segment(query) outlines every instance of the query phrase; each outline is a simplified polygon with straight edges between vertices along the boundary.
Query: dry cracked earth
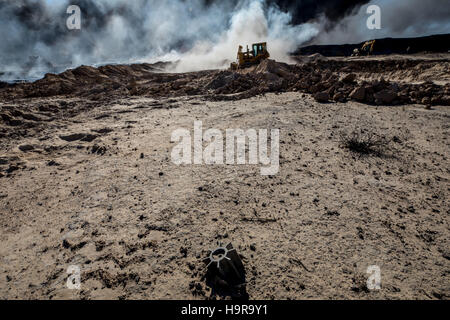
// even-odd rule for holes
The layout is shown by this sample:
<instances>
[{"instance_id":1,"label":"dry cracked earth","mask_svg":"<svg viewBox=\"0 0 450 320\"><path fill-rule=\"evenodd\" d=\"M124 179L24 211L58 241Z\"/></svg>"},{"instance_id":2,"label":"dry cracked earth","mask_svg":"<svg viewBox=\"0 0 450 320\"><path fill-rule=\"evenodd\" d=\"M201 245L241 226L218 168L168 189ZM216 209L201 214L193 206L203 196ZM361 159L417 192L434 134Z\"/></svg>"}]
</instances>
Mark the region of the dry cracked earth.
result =
<instances>
[{"instance_id":1,"label":"dry cracked earth","mask_svg":"<svg viewBox=\"0 0 450 320\"><path fill-rule=\"evenodd\" d=\"M329 61L329 73L320 72L328 60L311 60L295 65L281 65L271 62L252 71L236 73L213 71L172 75L157 72L149 66L122 67L129 73L111 76L89 67L62 76L48 75L46 84L4 85L0 92L0 242L0 299L218 299L204 282L205 268L202 260L218 241L234 243L243 261L247 279L246 289L250 299L446 299L450 298L449 158L448 57L419 58L371 62L393 67L378 75L370 71L370 60ZM253 128L280 129L280 172L274 176L260 176L260 165L174 165L171 160L171 132L179 128L193 129L194 121L202 121L204 129ZM359 154L345 147L342 137L356 128L373 131L386 137L386 148L382 154ZM69 290L66 286L67 270L72 264L81 268L81 290ZM368 290L366 269L375 264L381 269L381 290ZM72 74L89 73L80 79Z\"/></svg>"}]
</instances>

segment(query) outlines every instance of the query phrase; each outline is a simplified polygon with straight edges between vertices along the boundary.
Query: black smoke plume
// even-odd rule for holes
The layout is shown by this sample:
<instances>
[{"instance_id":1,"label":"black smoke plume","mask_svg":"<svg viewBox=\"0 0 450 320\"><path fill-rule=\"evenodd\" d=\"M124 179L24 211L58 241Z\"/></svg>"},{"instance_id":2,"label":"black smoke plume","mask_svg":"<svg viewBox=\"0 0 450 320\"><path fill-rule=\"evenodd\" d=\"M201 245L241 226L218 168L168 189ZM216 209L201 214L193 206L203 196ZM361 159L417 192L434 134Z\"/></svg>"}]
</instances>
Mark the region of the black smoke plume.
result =
<instances>
[{"instance_id":1,"label":"black smoke plume","mask_svg":"<svg viewBox=\"0 0 450 320\"><path fill-rule=\"evenodd\" d=\"M277 5L283 10L290 12L292 15L292 24L299 24L311 21L322 15L326 18L327 23L330 28L344 17L352 13L361 6L368 3L371 0L299 0L295 1L285 0L268 1Z\"/></svg>"}]
</instances>

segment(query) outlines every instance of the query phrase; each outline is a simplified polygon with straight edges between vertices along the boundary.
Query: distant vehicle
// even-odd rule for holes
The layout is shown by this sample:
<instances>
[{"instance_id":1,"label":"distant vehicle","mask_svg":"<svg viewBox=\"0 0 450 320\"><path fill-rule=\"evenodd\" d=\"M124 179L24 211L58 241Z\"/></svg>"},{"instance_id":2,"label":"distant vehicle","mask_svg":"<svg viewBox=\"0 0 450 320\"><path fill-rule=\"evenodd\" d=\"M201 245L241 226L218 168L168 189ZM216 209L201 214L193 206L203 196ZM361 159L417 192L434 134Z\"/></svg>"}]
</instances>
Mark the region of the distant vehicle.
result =
<instances>
[{"instance_id":1,"label":"distant vehicle","mask_svg":"<svg viewBox=\"0 0 450 320\"><path fill-rule=\"evenodd\" d=\"M269 59L270 55L267 49L267 42L261 43L256 43L252 45L252 50L249 50L249 48L247 45L247 51L243 53L243 47L239 46L237 57L237 61L231 64L231 69L236 70L248 67L254 65L258 65L262 60Z\"/></svg>"},{"instance_id":2,"label":"distant vehicle","mask_svg":"<svg viewBox=\"0 0 450 320\"><path fill-rule=\"evenodd\" d=\"M361 56L365 55L369 56L373 54L375 45L376 44L376 40L372 40L364 43L361 49L354 49L352 56Z\"/></svg>"}]
</instances>

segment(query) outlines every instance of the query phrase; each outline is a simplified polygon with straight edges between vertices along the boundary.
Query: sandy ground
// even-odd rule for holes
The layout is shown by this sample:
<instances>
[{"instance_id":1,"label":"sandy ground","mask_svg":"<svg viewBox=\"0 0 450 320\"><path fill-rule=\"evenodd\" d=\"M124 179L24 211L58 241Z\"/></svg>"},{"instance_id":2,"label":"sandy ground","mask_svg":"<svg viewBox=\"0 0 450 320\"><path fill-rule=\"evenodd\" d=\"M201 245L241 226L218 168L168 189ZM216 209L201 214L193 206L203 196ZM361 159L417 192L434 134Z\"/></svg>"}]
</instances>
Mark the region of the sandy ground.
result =
<instances>
[{"instance_id":1,"label":"sandy ground","mask_svg":"<svg viewBox=\"0 0 450 320\"><path fill-rule=\"evenodd\" d=\"M1 143L0 164L6 168L0 180L0 299L205 299L211 295L203 280L204 268L202 260L217 241L232 242L242 256L247 275L247 291L251 299L444 299L450 298L449 167L449 108L436 106L429 110L419 105L393 106L371 106L355 102L320 104L309 95L291 92L228 102L211 102L195 96L156 100L143 97L127 98L90 109L73 117L57 119L36 134ZM280 128L280 173L271 177L260 176L260 166L246 165L220 166L196 165L176 166L171 161L171 132L178 128L193 129L194 120L201 120L205 129L252 128ZM393 154L385 157L359 157L340 147L339 133L361 123L368 123L377 130L396 134L406 138ZM381 270L381 290L369 291L366 287L368 265L378 265ZM67 270L71 264L81 267L81 290L70 290L66 288ZM93 134L87 141L66 141L60 137L80 133ZM54 103L58 98L37 98L28 102L43 105ZM73 97L66 102L83 103L82 98Z\"/></svg>"}]
</instances>

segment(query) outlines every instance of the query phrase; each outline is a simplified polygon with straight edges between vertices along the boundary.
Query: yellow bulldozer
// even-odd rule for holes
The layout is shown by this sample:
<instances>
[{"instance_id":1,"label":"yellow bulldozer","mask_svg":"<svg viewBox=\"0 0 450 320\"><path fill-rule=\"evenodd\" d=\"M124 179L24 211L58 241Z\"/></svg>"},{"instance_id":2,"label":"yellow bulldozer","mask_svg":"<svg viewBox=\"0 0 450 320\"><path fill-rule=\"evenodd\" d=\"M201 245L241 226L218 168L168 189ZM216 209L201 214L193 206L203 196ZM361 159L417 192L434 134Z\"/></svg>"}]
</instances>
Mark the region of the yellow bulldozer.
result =
<instances>
[{"instance_id":1,"label":"yellow bulldozer","mask_svg":"<svg viewBox=\"0 0 450 320\"><path fill-rule=\"evenodd\" d=\"M366 55L368 56L373 54L374 49L376 42L376 40L371 40L373 41L368 41L364 43L361 49L355 49L352 56L361 56Z\"/></svg>"},{"instance_id":2,"label":"yellow bulldozer","mask_svg":"<svg viewBox=\"0 0 450 320\"><path fill-rule=\"evenodd\" d=\"M250 66L259 64L262 60L267 59L271 56L270 55L267 49L267 42L261 43L256 43L252 45L252 50L250 50L248 46L246 52L243 51L243 47L239 46L237 57L237 61L232 63L231 64L231 70L236 70L246 68Z\"/></svg>"}]
</instances>

